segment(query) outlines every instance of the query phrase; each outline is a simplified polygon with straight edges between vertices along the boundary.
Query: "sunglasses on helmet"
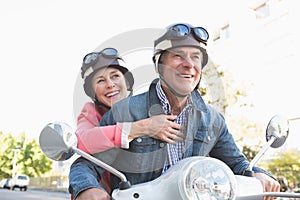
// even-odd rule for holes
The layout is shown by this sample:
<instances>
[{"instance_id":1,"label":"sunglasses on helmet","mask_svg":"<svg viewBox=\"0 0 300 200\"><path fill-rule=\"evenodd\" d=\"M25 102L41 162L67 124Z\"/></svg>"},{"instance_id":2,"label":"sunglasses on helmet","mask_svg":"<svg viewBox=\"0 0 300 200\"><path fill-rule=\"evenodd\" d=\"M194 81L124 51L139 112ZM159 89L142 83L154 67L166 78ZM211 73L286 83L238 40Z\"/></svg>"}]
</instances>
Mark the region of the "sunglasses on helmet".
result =
<instances>
[{"instance_id":1,"label":"sunglasses on helmet","mask_svg":"<svg viewBox=\"0 0 300 200\"><path fill-rule=\"evenodd\" d=\"M97 62L100 55L103 55L104 57L113 58L118 58L118 51L114 48L106 48L101 51L99 52L93 52L86 55L83 59L83 64L87 65L93 63Z\"/></svg>"},{"instance_id":2,"label":"sunglasses on helmet","mask_svg":"<svg viewBox=\"0 0 300 200\"><path fill-rule=\"evenodd\" d=\"M172 25L167 28L168 30L165 36L168 38L173 39L184 39L182 38L189 36L187 35L193 34L194 38L198 41L204 43L206 46L209 35L206 29L202 27L192 27L191 25L185 24L174 24L176 25ZM166 39L163 36L162 40ZM162 41L157 41L157 43L161 42Z\"/></svg>"}]
</instances>

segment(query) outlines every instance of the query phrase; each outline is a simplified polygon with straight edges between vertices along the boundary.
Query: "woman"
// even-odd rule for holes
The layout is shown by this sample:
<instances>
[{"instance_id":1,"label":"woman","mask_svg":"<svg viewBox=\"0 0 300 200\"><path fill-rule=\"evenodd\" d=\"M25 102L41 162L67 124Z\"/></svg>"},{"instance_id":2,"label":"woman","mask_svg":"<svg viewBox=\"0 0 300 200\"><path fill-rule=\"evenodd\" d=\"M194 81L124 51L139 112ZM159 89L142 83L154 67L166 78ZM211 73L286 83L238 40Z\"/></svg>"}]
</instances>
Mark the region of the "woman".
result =
<instances>
[{"instance_id":1,"label":"woman","mask_svg":"<svg viewBox=\"0 0 300 200\"><path fill-rule=\"evenodd\" d=\"M173 115L159 115L135 122L129 123L122 123L112 126L99 127L98 125L102 117L110 108L116 102L126 97L128 92L132 95L132 89L134 82L132 74L124 66L120 65L121 58L119 57L116 49L112 48L106 48L101 51L87 54L84 58L81 70L81 74L84 81L84 91L93 101L85 104L77 120L77 128L78 148L88 153L98 153L114 147L128 148L130 141L137 137L152 134L151 136L165 141L170 143L174 143L184 137L179 131L181 126L171 121L177 118ZM99 177L93 176L93 163L89 166L84 165L84 162L81 157L79 160L75 161L71 168L70 175L70 183L69 192L77 199L110 199L109 195L103 191L104 185L96 185L99 181ZM82 180L86 180L86 184L82 184Z\"/></svg>"},{"instance_id":2,"label":"woman","mask_svg":"<svg viewBox=\"0 0 300 200\"><path fill-rule=\"evenodd\" d=\"M104 113L107 112L114 103L126 97L129 90L131 96L134 82L133 76L129 70L118 63L123 60L118 55L117 49L111 48L106 48L101 51L87 54L84 58L81 70L81 74L84 81L84 92L94 101L85 104L77 120L77 129L76 133L78 138L78 148L88 153L97 153L115 147L128 148L130 141L135 138L152 133L157 133L154 137L158 138L167 142L172 143L181 139L178 124L171 122L177 117L173 115L161 115L132 123L120 123L115 126L99 127L98 125Z\"/></svg>"}]
</instances>

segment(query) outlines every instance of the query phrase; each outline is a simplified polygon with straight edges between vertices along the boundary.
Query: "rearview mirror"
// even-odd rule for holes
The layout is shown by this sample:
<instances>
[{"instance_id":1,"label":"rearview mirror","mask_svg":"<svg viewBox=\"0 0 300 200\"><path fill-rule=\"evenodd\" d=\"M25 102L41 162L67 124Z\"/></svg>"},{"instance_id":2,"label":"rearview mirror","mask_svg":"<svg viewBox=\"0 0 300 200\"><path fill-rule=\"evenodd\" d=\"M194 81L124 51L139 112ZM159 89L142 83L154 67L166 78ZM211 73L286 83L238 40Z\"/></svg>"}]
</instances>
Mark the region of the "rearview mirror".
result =
<instances>
[{"instance_id":1,"label":"rearview mirror","mask_svg":"<svg viewBox=\"0 0 300 200\"><path fill-rule=\"evenodd\" d=\"M271 118L267 127L266 134L266 140L268 141L272 139L272 138L276 138L275 139L271 145L271 147L276 148L280 147L284 144L289 133L289 126L288 119L281 115L275 115L275 116Z\"/></svg>"},{"instance_id":2,"label":"rearview mirror","mask_svg":"<svg viewBox=\"0 0 300 200\"><path fill-rule=\"evenodd\" d=\"M66 160L73 156L74 152L73 153L72 146L77 147L77 138L71 127L65 123L60 122L56 122L54 123L50 123L44 127L40 134L39 139L39 143L42 150L45 155L49 158L53 160L60 161Z\"/></svg>"}]
</instances>

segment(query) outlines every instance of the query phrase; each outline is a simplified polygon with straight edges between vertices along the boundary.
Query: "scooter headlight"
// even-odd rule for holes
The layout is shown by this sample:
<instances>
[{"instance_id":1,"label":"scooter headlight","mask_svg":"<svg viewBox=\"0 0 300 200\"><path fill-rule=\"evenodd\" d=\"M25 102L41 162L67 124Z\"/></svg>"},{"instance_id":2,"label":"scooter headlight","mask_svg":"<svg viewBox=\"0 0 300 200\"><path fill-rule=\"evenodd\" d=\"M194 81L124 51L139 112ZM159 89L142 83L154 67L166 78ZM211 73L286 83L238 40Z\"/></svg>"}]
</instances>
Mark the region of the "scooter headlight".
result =
<instances>
[{"instance_id":1,"label":"scooter headlight","mask_svg":"<svg viewBox=\"0 0 300 200\"><path fill-rule=\"evenodd\" d=\"M192 163L188 164L189 168L185 170L179 186L181 195L186 197L186 199L192 199L196 200L201 199L223 199L235 199L236 195L236 180L233 173L228 166L219 160L207 157L202 157L196 160L191 160Z\"/></svg>"}]
</instances>

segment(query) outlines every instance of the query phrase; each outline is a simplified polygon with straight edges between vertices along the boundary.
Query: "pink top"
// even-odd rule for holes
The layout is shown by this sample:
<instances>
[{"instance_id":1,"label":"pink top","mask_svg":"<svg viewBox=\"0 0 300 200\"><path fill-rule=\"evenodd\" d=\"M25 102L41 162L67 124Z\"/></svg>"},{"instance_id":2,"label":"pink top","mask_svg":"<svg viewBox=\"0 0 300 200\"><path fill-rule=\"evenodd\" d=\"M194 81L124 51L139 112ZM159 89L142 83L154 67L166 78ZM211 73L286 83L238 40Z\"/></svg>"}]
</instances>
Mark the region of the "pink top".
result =
<instances>
[{"instance_id":1,"label":"pink top","mask_svg":"<svg viewBox=\"0 0 300 200\"><path fill-rule=\"evenodd\" d=\"M130 128L130 124L129 126L122 123L118 123L115 125L108 126L104 126L100 127L99 123L102 117L96 109L94 103L89 102L84 105L82 110L77 119L77 129L76 133L78 141L78 148L86 152L91 154L104 151L111 148L115 147L119 147L128 148L128 138L127 140L128 134L128 130L124 131L125 133L122 132L122 127L126 128Z\"/></svg>"}]
</instances>

